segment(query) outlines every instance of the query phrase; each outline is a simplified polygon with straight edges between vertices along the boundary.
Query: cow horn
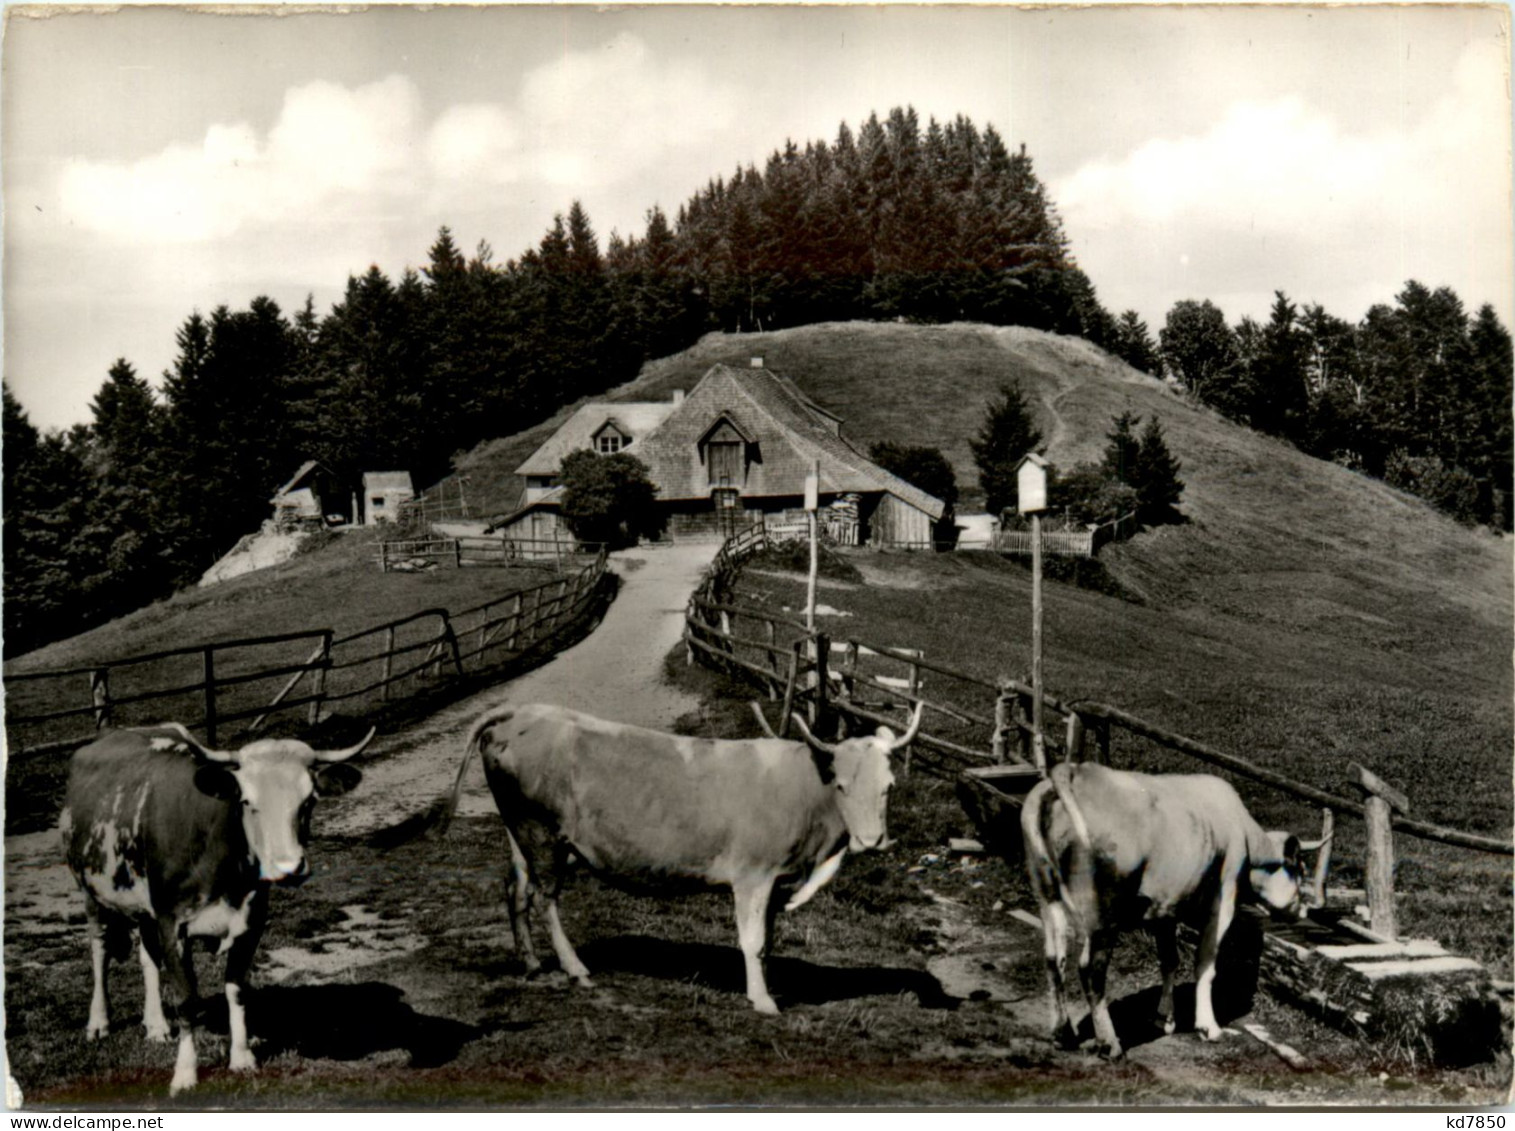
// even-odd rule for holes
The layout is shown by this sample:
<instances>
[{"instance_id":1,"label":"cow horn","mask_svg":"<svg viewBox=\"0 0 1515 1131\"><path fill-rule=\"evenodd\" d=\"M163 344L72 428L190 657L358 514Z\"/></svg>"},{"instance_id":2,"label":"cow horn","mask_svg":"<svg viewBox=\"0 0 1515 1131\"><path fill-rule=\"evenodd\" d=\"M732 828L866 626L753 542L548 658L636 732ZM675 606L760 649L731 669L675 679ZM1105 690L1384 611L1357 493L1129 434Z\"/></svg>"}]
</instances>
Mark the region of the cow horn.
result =
<instances>
[{"instance_id":1,"label":"cow horn","mask_svg":"<svg viewBox=\"0 0 1515 1131\"><path fill-rule=\"evenodd\" d=\"M372 740L376 733L376 727L372 727L367 735L357 744L348 748L332 751L314 751L314 759L319 762L330 763L342 762L360 753Z\"/></svg>"},{"instance_id":2,"label":"cow horn","mask_svg":"<svg viewBox=\"0 0 1515 1131\"><path fill-rule=\"evenodd\" d=\"M757 701L751 701L751 705L753 712L756 716L759 724L767 737L772 739L777 737L762 711L761 707Z\"/></svg>"},{"instance_id":3,"label":"cow horn","mask_svg":"<svg viewBox=\"0 0 1515 1131\"><path fill-rule=\"evenodd\" d=\"M1314 852L1324 847L1334 839L1334 832L1333 834L1314 840L1299 840L1299 847L1301 852Z\"/></svg>"},{"instance_id":4,"label":"cow horn","mask_svg":"<svg viewBox=\"0 0 1515 1131\"><path fill-rule=\"evenodd\" d=\"M901 749L912 741L918 732L923 713L924 703L918 701L909 727L905 734L890 745L890 752Z\"/></svg>"},{"instance_id":5,"label":"cow horn","mask_svg":"<svg viewBox=\"0 0 1515 1131\"><path fill-rule=\"evenodd\" d=\"M160 725L165 729L174 730L190 746L196 757L207 761L235 765L237 760L234 754L229 751L214 750L204 746L197 741L183 724L175 722L168 722Z\"/></svg>"},{"instance_id":6,"label":"cow horn","mask_svg":"<svg viewBox=\"0 0 1515 1131\"><path fill-rule=\"evenodd\" d=\"M813 735L799 712L792 712L791 717L799 728L805 740L812 748L832 756L836 754L838 747L824 742Z\"/></svg>"}]
</instances>

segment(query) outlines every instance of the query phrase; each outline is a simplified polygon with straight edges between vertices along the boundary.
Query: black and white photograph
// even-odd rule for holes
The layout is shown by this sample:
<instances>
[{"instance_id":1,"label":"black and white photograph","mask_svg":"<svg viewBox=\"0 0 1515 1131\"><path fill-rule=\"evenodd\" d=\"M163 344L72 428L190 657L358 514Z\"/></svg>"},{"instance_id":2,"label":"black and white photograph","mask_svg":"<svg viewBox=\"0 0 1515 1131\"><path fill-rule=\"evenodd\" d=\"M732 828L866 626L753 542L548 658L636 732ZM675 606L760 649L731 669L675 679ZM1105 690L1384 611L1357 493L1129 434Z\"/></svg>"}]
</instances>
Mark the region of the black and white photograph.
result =
<instances>
[{"instance_id":1,"label":"black and white photograph","mask_svg":"<svg viewBox=\"0 0 1515 1131\"><path fill-rule=\"evenodd\" d=\"M3 1047L10 1117L113 1112L127 1131L230 1113L988 1112L1002 1115L1409 1111L1436 1120L1509 1110L1515 1009L1515 567L1511 11L1507 5L771 5L5 6L0 82L3 201Z\"/></svg>"}]
</instances>

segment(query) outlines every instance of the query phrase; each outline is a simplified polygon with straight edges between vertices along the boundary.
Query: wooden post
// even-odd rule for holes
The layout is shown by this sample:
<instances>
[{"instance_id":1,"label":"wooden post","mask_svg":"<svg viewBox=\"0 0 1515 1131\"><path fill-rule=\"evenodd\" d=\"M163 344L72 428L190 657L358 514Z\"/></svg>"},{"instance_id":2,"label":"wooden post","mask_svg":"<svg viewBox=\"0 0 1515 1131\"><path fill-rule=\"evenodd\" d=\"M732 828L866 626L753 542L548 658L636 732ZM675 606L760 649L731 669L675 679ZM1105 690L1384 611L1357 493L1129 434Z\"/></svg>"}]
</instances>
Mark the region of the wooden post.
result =
<instances>
[{"instance_id":1,"label":"wooden post","mask_svg":"<svg viewBox=\"0 0 1515 1131\"><path fill-rule=\"evenodd\" d=\"M460 569L462 564L461 549L461 539L453 539L455 567Z\"/></svg>"},{"instance_id":2,"label":"wooden post","mask_svg":"<svg viewBox=\"0 0 1515 1131\"><path fill-rule=\"evenodd\" d=\"M1002 680L995 700L994 713L994 727L991 743L993 757L996 764L1004 764L1007 755L1006 734L1010 725L1011 705L1011 698Z\"/></svg>"},{"instance_id":3,"label":"wooden post","mask_svg":"<svg viewBox=\"0 0 1515 1131\"><path fill-rule=\"evenodd\" d=\"M513 596L513 607L510 617L510 628L505 647L507 651L513 652L517 651L518 637L524 602L519 592Z\"/></svg>"},{"instance_id":4,"label":"wooden post","mask_svg":"<svg viewBox=\"0 0 1515 1131\"><path fill-rule=\"evenodd\" d=\"M450 649L451 656L456 674L461 679L464 675L461 654L458 639L450 620L444 617L443 620L445 637Z\"/></svg>"},{"instance_id":5,"label":"wooden post","mask_svg":"<svg viewBox=\"0 0 1515 1131\"><path fill-rule=\"evenodd\" d=\"M213 748L217 741L217 722L214 661L214 646L206 646L203 651L203 661L205 712L204 726L207 738L207 745Z\"/></svg>"},{"instance_id":6,"label":"wooden post","mask_svg":"<svg viewBox=\"0 0 1515 1131\"><path fill-rule=\"evenodd\" d=\"M1043 723L1042 642L1043 611L1042 604L1042 539L1039 512L1032 512L1032 578L1033 582L1032 605L1032 733L1031 740L1033 761L1039 772L1045 774L1047 769Z\"/></svg>"},{"instance_id":7,"label":"wooden post","mask_svg":"<svg viewBox=\"0 0 1515 1131\"><path fill-rule=\"evenodd\" d=\"M331 664L331 652L333 641L333 634L330 630L323 632L318 663L313 676L314 688L314 696L308 712L308 724L313 727L319 722L325 698L327 673Z\"/></svg>"},{"instance_id":8,"label":"wooden post","mask_svg":"<svg viewBox=\"0 0 1515 1131\"><path fill-rule=\"evenodd\" d=\"M789 670L783 699L779 725L776 733L779 738L787 738L800 667L800 651L803 641L796 641L789 653Z\"/></svg>"},{"instance_id":9,"label":"wooden post","mask_svg":"<svg viewBox=\"0 0 1515 1131\"><path fill-rule=\"evenodd\" d=\"M381 540L381 572L388 572L387 555L387 541Z\"/></svg>"},{"instance_id":10,"label":"wooden post","mask_svg":"<svg viewBox=\"0 0 1515 1131\"><path fill-rule=\"evenodd\" d=\"M112 707L109 690L109 668L97 668L91 672L91 693L96 729L100 730L109 725L111 721Z\"/></svg>"},{"instance_id":11,"label":"wooden post","mask_svg":"<svg viewBox=\"0 0 1515 1131\"><path fill-rule=\"evenodd\" d=\"M1017 743L1020 757L1029 764L1032 760L1032 746L1031 723L1032 713L1030 695L1017 691L1015 699L1015 728L1017 732Z\"/></svg>"},{"instance_id":12,"label":"wooden post","mask_svg":"<svg viewBox=\"0 0 1515 1131\"><path fill-rule=\"evenodd\" d=\"M811 724L813 729L818 728L826 707L828 687L829 638L824 634L816 634L811 638L814 651L814 693L811 706Z\"/></svg>"},{"instance_id":13,"label":"wooden post","mask_svg":"<svg viewBox=\"0 0 1515 1131\"><path fill-rule=\"evenodd\" d=\"M385 628L385 643L383 661L383 682L381 692L381 701L385 702L389 701L393 667L395 636L395 629L392 623Z\"/></svg>"},{"instance_id":14,"label":"wooden post","mask_svg":"<svg viewBox=\"0 0 1515 1131\"><path fill-rule=\"evenodd\" d=\"M1075 712L1070 712L1066 719L1065 761L1072 763L1084 761L1085 729L1082 718Z\"/></svg>"},{"instance_id":15,"label":"wooden post","mask_svg":"<svg viewBox=\"0 0 1515 1131\"><path fill-rule=\"evenodd\" d=\"M1323 815L1321 836L1322 842L1318 852L1313 875L1313 907L1324 907L1326 902L1328 874L1334 830L1334 815L1332 809L1327 807L1322 810Z\"/></svg>"},{"instance_id":16,"label":"wooden post","mask_svg":"<svg viewBox=\"0 0 1515 1131\"><path fill-rule=\"evenodd\" d=\"M917 704L920 686L920 670L917 664L911 662L909 666L908 683L908 692L910 697L908 709L913 712ZM904 776L909 776L913 754L914 740L904 747L903 768Z\"/></svg>"},{"instance_id":17,"label":"wooden post","mask_svg":"<svg viewBox=\"0 0 1515 1131\"><path fill-rule=\"evenodd\" d=\"M1364 812L1368 834L1367 860L1365 870L1371 930L1389 939L1397 939L1397 925L1393 900L1395 858L1392 840L1391 821L1393 812L1408 813L1409 801L1405 795L1360 765L1353 763L1348 766L1357 779L1349 783L1365 795Z\"/></svg>"}]
</instances>

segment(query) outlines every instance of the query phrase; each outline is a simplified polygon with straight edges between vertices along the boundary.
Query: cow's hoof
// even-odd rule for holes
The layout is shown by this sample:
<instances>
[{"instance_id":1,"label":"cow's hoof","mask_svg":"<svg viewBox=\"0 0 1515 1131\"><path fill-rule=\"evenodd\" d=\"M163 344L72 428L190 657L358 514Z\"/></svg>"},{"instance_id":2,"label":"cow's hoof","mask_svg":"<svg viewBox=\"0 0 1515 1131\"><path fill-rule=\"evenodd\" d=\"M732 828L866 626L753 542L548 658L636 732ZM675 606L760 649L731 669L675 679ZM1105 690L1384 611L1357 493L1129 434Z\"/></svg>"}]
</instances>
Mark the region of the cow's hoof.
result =
<instances>
[{"instance_id":1,"label":"cow's hoof","mask_svg":"<svg viewBox=\"0 0 1515 1131\"><path fill-rule=\"evenodd\" d=\"M750 999L755 1011L761 1014L768 1015L778 1015L780 1011L775 1002L771 997L766 996L761 998L754 998Z\"/></svg>"},{"instance_id":2,"label":"cow's hoof","mask_svg":"<svg viewBox=\"0 0 1515 1131\"><path fill-rule=\"evenodd\" d=\"M1097 1055L1108 1062L1118 1062L1124 1058L1124 1049L1117 1041L1115 1043L1097 1043L1095 1049Z\"/></svg>"},{"instance_id":3,"label":"cow's hoof","mask_svg":"<svg viewBox=\"0 0 1515 1131\"><path fill-rule=\"evenodd\" d=\"M1176 1030L1176 1021L1172 1016L1165 1018L1161 1018L1162 1023L1162 1027L1164 1034L1170 1036L1174 1034Z\"/></svg>"},{"instance_id":4,"label":"cow's hoof","mask_svg":"<svg viewBox=\"0 0 1515 1131\"><path fill-rule=\"evenodd\" d=\"M587 972L583 973L570 975L573 981L579 988L586 989L594 989L595 985L591 979Z\"/></svg>"},{"instance_id":5,"label":"cow's hoof","mask_svg":"<svg viewBox=\"0 0 1515 1131\"><path fill-rule=\"evenodd\" d=\"M196 1072L182 1073L176 1071L170 1085L170 1096L174 1097L195 1087L197 1083L197 1076Z\"/></svg>"},{"instance_id":6,"label":"cow's hoof","mask_svg":"<svg viewBox=\"0 0 1515 1131\"><path fill-rule=\"evenodd\" d=\"M1222 1040L1224 1030L1217 1026L1202 1027L1197 1031L1202 1039L1209 1042L1217 1042Z\"/></svg>"},{"instance_id":7,"label":"cow's hoof","mask_svg":"<svg viewBox=\"0 0 1515 1131\"><path fill-rule=\"evenodd\" d=\"M251 1073L257 1071L257 1062L253 1053L248 1049L235 1050L231 1052L229 1059L229 1068L235 1072Z\"/></svg>"},{"instance_id":8,"label":"cow's hoof","mask_svg":"<svg viewBox=\"0 0 1515 1131\"><path fill-rule=\"evenodd\" d=\"M158 1022L144 1022L145 1039L151 1042L165 1043L171 1039L171 1031L166 1021Z\"/></svg>"},{"instance_id":9,"label":"cow's hoof","mask_svg":"<svg viewBox=\"0 0 1515 1131\"><path fill-rule=\"evenodd\" d=\"M109 1028L108 1023L90 1023L86 1029L86 1038L89 1042L103 1039L109 1035Z\"/></svg>"}]
</instances>

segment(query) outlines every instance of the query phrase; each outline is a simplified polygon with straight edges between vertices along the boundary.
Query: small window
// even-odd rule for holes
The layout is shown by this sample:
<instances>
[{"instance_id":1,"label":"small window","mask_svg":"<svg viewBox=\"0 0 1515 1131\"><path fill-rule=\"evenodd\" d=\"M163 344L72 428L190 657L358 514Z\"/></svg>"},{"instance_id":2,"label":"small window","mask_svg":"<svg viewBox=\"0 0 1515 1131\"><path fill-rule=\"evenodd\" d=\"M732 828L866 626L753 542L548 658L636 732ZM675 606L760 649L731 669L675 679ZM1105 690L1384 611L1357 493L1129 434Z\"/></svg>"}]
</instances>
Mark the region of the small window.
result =
<instances>
[{"instance_id":1,"label":"small window","mask_svg":"<svg viewBox=\"0 0 1515 1131\"><path fill-rule=\"evenodd\" d=\"M378 508L383 508L385 504L385 499L382 497L372 497L370 501L371 507Z\"/></svg>"},{"instance_id":2,"label":"small window","mask_svg":"<svg viewBox=\"0 0 1515 1131\"><path fill-rule=\"evenodd\" d=\"M622 438L619 434L611 433L605 433L598 437L598 451L602 454L613 454L619 452L622 446Z\"/></svg>"}]
</instances>

